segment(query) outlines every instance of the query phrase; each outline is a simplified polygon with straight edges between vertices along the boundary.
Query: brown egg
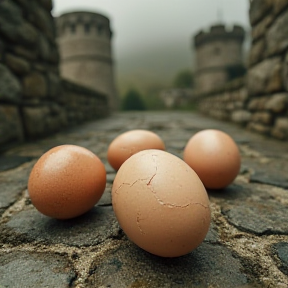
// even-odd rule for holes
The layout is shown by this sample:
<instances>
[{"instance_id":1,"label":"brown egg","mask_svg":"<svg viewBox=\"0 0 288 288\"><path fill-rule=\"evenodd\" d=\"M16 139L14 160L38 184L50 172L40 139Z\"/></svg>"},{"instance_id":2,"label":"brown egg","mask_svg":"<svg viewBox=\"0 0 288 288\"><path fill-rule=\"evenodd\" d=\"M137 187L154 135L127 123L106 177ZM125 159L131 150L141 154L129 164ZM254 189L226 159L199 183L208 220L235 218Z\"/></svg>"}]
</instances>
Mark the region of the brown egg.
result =
<instances>
[{"instance_id":1,"label":"brown egg","mask_svg":"<svg viewBox=\"0 0 288 288\"><path fill-rule=\"evenodd\" d=\"M205 188L196 173L181 159L167 152L159 150L144 150L130 157L120 168L115 178L112 189L112 202L115 213L120 225L130 240L143 249L153 254L164 257L176 257L187 254L198 246L204 239L210 226L210 215L209 200Z\"/></svg>"},{"instance_id":2,"label":"brown egg","mask_svg":"<svg viewBox=\"0 0 288 288\"><path fill-rule=\"evenodd\" d=\"M115 138L111 143L108 148L107 156L109 164L117 171L120 167L129 157L138 152L149 149L154 149L165 150L165 146L162 140L158 135L153 132L145 130L132 130L124 133Z\"/></svg>"},{"instance_id":3,"label":"brown egg","mask_svg":"<svg viewBox=\"0 0 288 288\"><path fill-rule=\"evenodd\" d=\"M225 187L232 183L238 174L241 166L241 159L238 147L232 138L227 134L221 131L212 129L208 129L196 133L188 142L185 148L183 157L185 162L196 172L206 188L215 189L220 189Z\"/></svg>"},{"instance_id":4,"label":"brown egg","mask_svg":"<svg viewBox=\"0 0 288 288\"><path fill-rule=\"evenodd\" d=\"M54 218L65 219L76 217L88 211L96 204L103 194L106 184L106 175L105 166L97 156L85 148L73 145L63 145L54 148L43 154L34 166L29 177L28 184L29 195L34 206L43 214Z\"/></svg>"}]
</instances>

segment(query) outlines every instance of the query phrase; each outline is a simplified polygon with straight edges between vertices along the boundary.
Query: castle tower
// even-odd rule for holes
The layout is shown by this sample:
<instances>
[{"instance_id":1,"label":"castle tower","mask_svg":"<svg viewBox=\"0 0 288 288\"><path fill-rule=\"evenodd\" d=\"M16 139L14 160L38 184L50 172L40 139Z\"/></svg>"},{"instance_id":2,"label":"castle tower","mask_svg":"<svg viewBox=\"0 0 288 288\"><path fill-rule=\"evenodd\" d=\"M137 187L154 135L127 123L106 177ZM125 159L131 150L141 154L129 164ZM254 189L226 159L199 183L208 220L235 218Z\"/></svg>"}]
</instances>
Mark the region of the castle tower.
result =
<instances>
[{"instance_id":1,"label":"castle tower","mask_svg":"<svg viewBox=\"0 0 288 288\"><path fill-rule=\"evenodd\" d=\"M235 25L230 31L223 25L213 25L208 32L200 31L194 38L194 44L196 52L195 88L199 92L208 92L216 88L221 86L232 79L243 75L245 70L243 64L243 53L242 46L245 35L244 28Z\"/></svg>"},{"instance_id":2,"label":"castle tower","mask_svg":"<svg viewBox=\"0 0 288 288\"><path fill-rule=\"evenodd\" d=\"M101 14L89 12L71 12L62 15L56 19L57 31L57 40L59 48L61 60L60 65L60 72L62 77L66 79L106 94L109 98L109 105L111 110L115 110L117 105L117 95L114 76L114 72L111 43L112 33L109 19Z\"/></svg>"}]
</instances>

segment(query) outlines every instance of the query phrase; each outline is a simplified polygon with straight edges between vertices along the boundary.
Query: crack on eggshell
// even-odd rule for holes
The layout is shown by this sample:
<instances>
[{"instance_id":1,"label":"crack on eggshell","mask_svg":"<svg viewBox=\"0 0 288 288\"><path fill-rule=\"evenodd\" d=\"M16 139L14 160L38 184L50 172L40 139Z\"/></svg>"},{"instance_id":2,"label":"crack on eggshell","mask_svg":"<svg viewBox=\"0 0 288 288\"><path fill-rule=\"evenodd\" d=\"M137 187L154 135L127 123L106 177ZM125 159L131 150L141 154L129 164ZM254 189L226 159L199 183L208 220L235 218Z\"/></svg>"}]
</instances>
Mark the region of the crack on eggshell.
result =
<instances>
[{"instance_id":1,"label":"crack on eggshell","mask_svg":"<svg viewBox=\"0 0 288 288\"><path fill-rule=\"evenodd\" d=\"M138 210L136 220L137 226L141 233L141 234L145 235L146 234L142 229L140 224L140 220L144 220L145 219L141 218L141 214Z\"/></svg>"},{"instance_id":2,"label":"crack on eggshell","mask_svg":"<svg viewBox=\"0 0 288 288\"><path fill-rule=\"evenodd\" d=\"M166 206L170 208L185 208L190 206L191 205L199 205L205 208L205 209L209 209L209 206L205 205L201 203L196 202L194 203L188 203L183 205L179 205L171 203L166 203L159 197L154 189L153 185L152 184L153 179L156 177L158 169L155 157L157 157L157 155L152 155L153 161L155 165L155 173L149 180L147 184L147 185L153 194L156 199L161 205Z\"/></svg>"}]
</instances>

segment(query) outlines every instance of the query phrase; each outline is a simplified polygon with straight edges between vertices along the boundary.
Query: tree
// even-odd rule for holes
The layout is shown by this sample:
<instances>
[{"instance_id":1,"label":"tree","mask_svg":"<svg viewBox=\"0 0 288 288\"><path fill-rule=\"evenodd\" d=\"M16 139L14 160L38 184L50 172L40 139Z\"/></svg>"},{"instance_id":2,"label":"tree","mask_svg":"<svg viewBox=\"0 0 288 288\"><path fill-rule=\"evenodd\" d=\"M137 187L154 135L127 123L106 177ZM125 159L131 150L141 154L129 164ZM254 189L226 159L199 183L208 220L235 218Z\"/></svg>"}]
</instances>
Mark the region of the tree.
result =
<instances>
[{"instance_id":1,"label":"tree","mask_svg":"<svg viewBox=\"0 0 288 288\"><path fill-rule=\"evenodd\" d=\"M192 88L193 84L193 75L191 71L187 69L188 70L183 70L178 73L175 77L173 85L174 88Z\"/></svg>"},{"instance_id":2,"label":"tree","mask_svg":"<svg viewBox=\"0 0 288 288\"><path fill-rule=\"evenodd\" d=\"M146 110L146 108L141 96L139 92L135 89L130 89L125 95L123 99L122 105L122 109L125 110Z\"/></svg>"}]
</instances>

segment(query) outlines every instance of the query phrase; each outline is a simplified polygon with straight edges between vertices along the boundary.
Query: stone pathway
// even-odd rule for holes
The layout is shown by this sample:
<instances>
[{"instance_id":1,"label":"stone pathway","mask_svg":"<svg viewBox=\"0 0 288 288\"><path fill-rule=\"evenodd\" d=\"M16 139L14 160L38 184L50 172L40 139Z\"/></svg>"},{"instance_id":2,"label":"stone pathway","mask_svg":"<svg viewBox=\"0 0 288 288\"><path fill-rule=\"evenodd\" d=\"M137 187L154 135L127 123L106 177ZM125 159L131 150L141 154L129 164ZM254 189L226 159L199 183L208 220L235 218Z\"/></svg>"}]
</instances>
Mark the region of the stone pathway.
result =
<instances>
[{"instance_id":1,"label":"stone pathway","mask_svg":"<svg viewBox=\"0 0 288 288\"><path fill-rule=\"evenodd\" d=\"M207 118L197 114L180 112L155 112L114 114L109 118L88 123L44 139L12 148L0 156L0 287L39 287L89 287L111 287L115 288L128 287L168 287L210 287L232 288L237 287L288 287L288 144L251 133L237 126ZM111 188L115 173L106 160L107 145L119 134L127 130L136 128L147 129L156 132L165 142L168 151L182 158L183 149L189 138L197 131L207 128L215 128L223 130L232 136L238 144L242 155L242 166L240 174L232 185L221 191L208 191L211 204L213 221L209 232L204 242L193 252L183 257L168 259L153 256L137 247L127 239L117 223L111 204ZM75 219L63 221L48 218L38 213L29 200L27 189L27 181L33 165L44 152L59 144L75 144L88 148L100 157L105 164L107 171L107 188L99 203L88 213Z\"/></svg>"}]
</instances>

